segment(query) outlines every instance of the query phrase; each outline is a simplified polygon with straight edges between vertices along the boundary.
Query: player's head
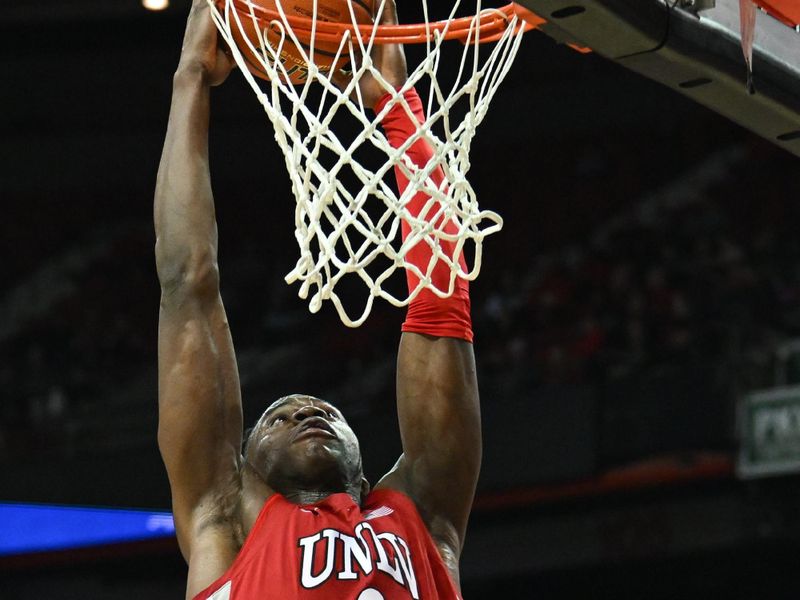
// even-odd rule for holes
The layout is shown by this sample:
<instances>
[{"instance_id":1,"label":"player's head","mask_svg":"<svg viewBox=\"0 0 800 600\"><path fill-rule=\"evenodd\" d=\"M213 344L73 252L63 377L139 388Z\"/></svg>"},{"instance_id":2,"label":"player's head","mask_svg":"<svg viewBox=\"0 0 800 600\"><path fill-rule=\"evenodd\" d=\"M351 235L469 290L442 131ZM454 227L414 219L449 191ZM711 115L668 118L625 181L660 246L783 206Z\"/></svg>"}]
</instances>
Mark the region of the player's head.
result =
<instances>
[{"instance_id":1,"label":"player's head","mask_svg":"<svg viewBox=\"0 0 800 600\"><path fill-rule=\"evenodd\" d=\"M330 403L307 395L295 394L278 399L266 409L251 432L244 450L245 461L267 485L277 492L285 494L302 490L338 490L356 494L365 493L368 487L364 479L359 444L355 434L337 408Z\"/></svg>"}]
</instances>

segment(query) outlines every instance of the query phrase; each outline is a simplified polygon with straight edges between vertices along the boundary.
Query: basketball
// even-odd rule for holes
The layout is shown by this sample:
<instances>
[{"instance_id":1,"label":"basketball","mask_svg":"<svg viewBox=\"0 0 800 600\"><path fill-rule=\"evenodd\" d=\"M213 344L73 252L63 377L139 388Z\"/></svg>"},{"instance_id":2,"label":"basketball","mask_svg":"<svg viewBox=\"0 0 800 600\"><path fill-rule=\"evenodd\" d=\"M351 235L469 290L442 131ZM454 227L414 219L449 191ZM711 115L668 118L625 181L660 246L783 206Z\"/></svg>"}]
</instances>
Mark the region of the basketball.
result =
<instances>
[{"instance_id":1,"label":"basketball","mask_svg":"<svg viewBox=\"0 0 800 600\"><path fill-rule=\"evenodd\" d=\"M251 0L247 2L234 0L233 5L239 12L241 28L237 25L231 27L234 39L252 73L260 78L268 80L268 75L261 63L262 57L256 56L245 42L247 38L256 50L261 54L259 33L251 17L249 6L253 5L253 11L257 18L257 27L263 31L265 41L277 50L283 37L280 24L260 9L278 12L275 0ZM349 6L351 4L357 23L372 23L374 0L317 0L317 14L318 22L353 23ZM279 59L286 70L289 82L293 84L302 84L308 79L308 65L301 50L295 45L287 31L280 52ZM320 41L319 36L314 47L314 62L323 74L328 73L333 67L340 41ZM281 5L287 17L296 17L314 18L314 0L287 0ZM349 58L346 48L334 68L342 68L348 64ZM310 44L306 45L307 40L297 35L306 54L310 54ZM225 0L217 0L218 7L223 11L225 4ZM271 60L271 54L266 59Z\"/></svg>"}]
</instances>

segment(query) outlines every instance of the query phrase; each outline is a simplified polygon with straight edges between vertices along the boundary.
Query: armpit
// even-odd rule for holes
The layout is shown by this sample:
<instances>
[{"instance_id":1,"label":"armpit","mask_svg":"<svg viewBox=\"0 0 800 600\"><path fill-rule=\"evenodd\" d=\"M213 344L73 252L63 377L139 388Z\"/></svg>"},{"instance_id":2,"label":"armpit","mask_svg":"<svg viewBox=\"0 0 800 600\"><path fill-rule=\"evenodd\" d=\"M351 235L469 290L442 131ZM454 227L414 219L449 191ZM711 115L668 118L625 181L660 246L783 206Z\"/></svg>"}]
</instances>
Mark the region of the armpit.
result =
<instances>
[{"instance_id":1,"label":"armpit","mask_svg":"<svg viewBox=\"0 0 800 600\"><path fill-rule=\"evenodd\" d=\"M193 525L194 537L198 538L209 536L231 545L238 551L243 545L245 537L241 514L241 492L238 486L229 486L233 489L211 494L200 503L193 513Z\"/></svg>"},{"instance_id":2,"label":"armpit","mask_svg":"<svg viewBox=\"0 0 800 600\"><path fill-rule=\"evenodd\" d=\"M451 575L454 581L460 589L459 567L459 563L461 551L461 545L458 534L454 526L448 523L443 519L435 519L427 525L435 545L444 563Z\"/></svg>"}]
</instances>

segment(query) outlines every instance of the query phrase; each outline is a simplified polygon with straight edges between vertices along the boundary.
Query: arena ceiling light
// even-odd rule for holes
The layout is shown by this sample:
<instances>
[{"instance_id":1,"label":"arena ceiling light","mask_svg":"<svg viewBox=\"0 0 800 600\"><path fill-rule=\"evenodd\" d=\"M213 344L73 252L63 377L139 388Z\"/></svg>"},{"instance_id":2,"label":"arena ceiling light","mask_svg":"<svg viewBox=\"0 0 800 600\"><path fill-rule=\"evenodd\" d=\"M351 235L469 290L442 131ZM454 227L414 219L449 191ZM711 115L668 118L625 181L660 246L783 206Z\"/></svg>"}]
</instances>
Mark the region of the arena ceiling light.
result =
<instances>
[{"instance_id":1,"label":"arena ceiling light","mask_svg":"<svg viewBox=\"0 0 800 600\"><path fill-rule=\"evenodd\" d=\"M169 4L169 0L142 0L142 5L145 9L153 11L160 11L168 8Z\"/></svg>"}]
</instances>

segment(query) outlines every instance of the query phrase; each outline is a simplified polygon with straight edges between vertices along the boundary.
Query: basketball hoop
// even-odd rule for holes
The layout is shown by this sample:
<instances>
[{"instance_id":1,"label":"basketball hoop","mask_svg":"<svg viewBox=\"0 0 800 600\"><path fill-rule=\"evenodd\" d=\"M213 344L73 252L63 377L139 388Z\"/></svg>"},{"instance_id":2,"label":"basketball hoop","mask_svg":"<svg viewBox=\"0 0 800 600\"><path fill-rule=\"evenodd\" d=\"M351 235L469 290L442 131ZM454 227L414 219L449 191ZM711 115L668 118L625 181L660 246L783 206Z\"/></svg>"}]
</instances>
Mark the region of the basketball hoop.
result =
<instances>
[{"instance_id":1,"label":"basketball hoop","mask_svg":"<svg viewBox=\"0 0 800 600\"><path fill-rule=\"evenodd\" d=\"M236 11L245 16L253 15L263 30L275 21L282 22L288 25L299 39L307 43L314 39L318 41L339 42L345 33L352 35L359 35L363 40L367 40L374 35L374 43L381 44L393 43L406 44L423 43L431 39L435 32L439 32L445 40L459 40L463 42L476 35L473 30L477 27L481 43L487 43L499 38L508 27L510 19L516 15L520 20L519 25L527 31L546 21L516 3L511 3L501 8L478 10L478 16L455 18L418 24L378 25L367 24L330 22L301 16L287 15L277 3L278 10L267 9L248 0L232 0L230 3ZM315 28L316 36L312 38L312 32Z\"/></svg>"},{"instance_id":2,"label":"basketball hoop","mask_svg":"<svg viewBox=\"0 0 800 600\"><path fill-rule=\"evenodd\" d=\"M478 0L473 17L455 18L461 0L455 0L448 20L429 22L427 0L421 0L426 22L418 25L376 25L359 23L350 2L350 23L330 23L317 18L317 0L313 0L313 18L287 15L279 0L274 11L244 0L210 0L213 18L239 67L264 108L284 156L296 202L295 235L301 254L296 266L285 278L288 283L300 282L299 297L309 299L309 311L317 312L325 300L331 300L344 324L358 328L367 319L375 298L382 298L396 306L406 306L424 287L443 298L453 293L456 278L475 280L480 270L483 239L502 228L502 219L495 212L479 209L474 190L465 176L470 168L469 150L478 125L519 50L522 34L544 21L515 3L498 9L482 9ZM422 84L428 87L426 120L401 148L393 149L379 127L383 116L399 104L411 115L402 93ZM388 84L370 61L372 45L385 43L424 44L425 58L410 72L406 84L398 91ZM430 282L435 260L423 271L404 259L407 251L418 243L428 243L435 258L450 266L449 286L442 290ZM369 289L361 316L351 316L334 288L347 275L360 279ZM392 96L380 114L371 116L359 93L358 80L368 73ZM453 83L446 87L439 72L444 41L459 40L463 45ZM395 295L384 288L396 270L410 269L420 278L420 285L407 295ZM425 138L435 151L432 159L423 169L414 165L404 152L418 139ZM298 74L289 70L280 55L290 46L301 54L308 70L299 86L288 83ZM338 112L355 119L359 132L353 140L343 140L330 127ZM332 80L332 70L346 62L356 66L347 87L341 91ZM323 41L337 48L326 71L314 63L315 49ZM421 219L413 217L405 207L419 191L431 197ZM401 196L385 179L397 166L411 183ZM356 156L362 148L382 151L382 165L369 168ZM458 260L468 242L475 248L472 269L463 270ZM438 187L429 176L439 166L445 171L446 186ZM440 250L440 241L456 242L456 256L449 256ZM399 224L405 220L412 231L403 243ZM456 224L456 235L444 231L448 221ZM312 88L321 88L320 98L313 100ZM386 0L375 0L380 14ZM454 116L458 111L465 113L459 123Z\"/></svg>"}]
</instances>

